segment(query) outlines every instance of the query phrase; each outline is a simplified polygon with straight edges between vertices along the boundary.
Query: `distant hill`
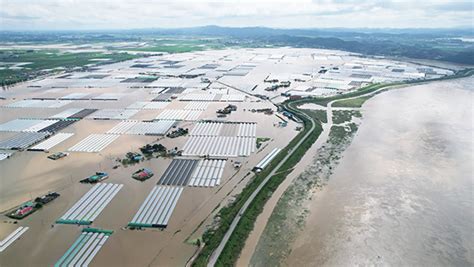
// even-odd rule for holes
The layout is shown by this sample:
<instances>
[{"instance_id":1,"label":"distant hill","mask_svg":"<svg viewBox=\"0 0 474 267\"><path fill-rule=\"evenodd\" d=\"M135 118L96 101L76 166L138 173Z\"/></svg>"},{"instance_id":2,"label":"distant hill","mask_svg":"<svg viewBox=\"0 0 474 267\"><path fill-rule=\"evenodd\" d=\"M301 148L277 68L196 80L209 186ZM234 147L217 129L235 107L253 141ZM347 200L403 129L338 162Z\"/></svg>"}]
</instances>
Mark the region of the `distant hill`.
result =
<instances>
[{"instance_id":1,"label":"distant hill","mask_svg":"<svg viewBox=\"0 0 474 267\"><path fill-rule=\"evenodd\" d=\"M225 40L250 44L255 47L264 46L284 46L331 49L337 49L369 55L404 57L445 61L463 64L474 65L474 42L461 41L460 37L473 37L472 28L458 29L345 29L341 28L327 29L280 29L261 27L223 27L210 25L201 27L170 29L153 28L147 29L96 31L71 31L49 32L0 32L0 40L7 41L31 41L35 42L68 41L76 42L103 41L111 42L116 41L144 41L162 36L225 37Z\"/></svg>"}]
</instances>

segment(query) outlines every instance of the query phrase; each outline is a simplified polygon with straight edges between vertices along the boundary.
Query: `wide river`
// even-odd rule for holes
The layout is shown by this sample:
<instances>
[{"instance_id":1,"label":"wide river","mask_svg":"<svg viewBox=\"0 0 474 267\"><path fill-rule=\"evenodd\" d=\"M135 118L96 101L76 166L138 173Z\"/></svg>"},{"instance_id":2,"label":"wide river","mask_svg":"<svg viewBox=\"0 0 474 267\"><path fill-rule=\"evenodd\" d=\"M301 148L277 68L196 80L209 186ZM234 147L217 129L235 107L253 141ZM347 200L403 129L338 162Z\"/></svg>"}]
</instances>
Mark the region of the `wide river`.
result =
<instances>
[{"instance_id":1,"label":"wide river","mask_svg":"<svg viewBox=\"0 0 474 267\"><path fill-rule=\"evenodd\" d=\"M364 117L360 128L351 145L344 153L344 157L325 188L315 194L309 206L310 212L304 229L299 235L286 262L287 266L342 266L365 265L422 266L474 266L474 234L473 119L474 78L467 78L459 80L440 82L414 86L382 93L366 102L362 110Z\"/></svg>"}]
</instances>

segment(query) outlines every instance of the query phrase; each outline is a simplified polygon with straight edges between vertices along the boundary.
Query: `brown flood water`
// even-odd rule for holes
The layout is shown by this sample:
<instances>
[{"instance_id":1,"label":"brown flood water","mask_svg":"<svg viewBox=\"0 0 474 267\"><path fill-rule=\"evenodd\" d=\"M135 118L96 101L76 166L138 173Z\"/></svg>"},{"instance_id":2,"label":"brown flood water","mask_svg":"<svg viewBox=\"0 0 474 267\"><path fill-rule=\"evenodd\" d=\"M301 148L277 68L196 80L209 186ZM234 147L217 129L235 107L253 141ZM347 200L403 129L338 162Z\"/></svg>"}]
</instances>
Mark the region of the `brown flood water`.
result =
<instances>
[{"instance_id":1,"label":"brown flood water","mask_svg":"<svg viewBox=\"0 0 474 267\"><path fill-rule=\"evenodd\" d=\"M257 136L269 137L273 140L247 158L232 158L226 165L221 185L214 188L198 188L186 187L174 211L167 228L163 231L150 229L142 231L134 231L122 229L132 217L172 160L162 158L145 161L137 165L124 168L112 169L115 157L122 157L128 151L137 151L140 146L155 141L158 137L123 135L99 153L87 153L73 152L69 157L56 161L48 160L44 152L16 152L11 159L0 162L0 211L5 211L33 197L52 191L59 191L61 197L15 225L4 215L0 213L0 241L20 225L31 228L17 241L0 254L0 266L52 266L78 237L82 227L70 225L51 225L83 195L92 185L78 184L79 180L98 170L107 171L111 177L104 182L125 184L123 188L94 222L92 227L114 230L114 233L92 261L91 266L183 266L196 250L196 246L184 242L189 237L193 239L198 238L212 221L215 207L220 204L225 205L232 196L239 193L248 181L247 173L270 151L275 147L282 147L297 134L294 122L286 128L279 128L272 126L280 120L275 116L268 116L261 113L253 113L247 110L252 102L237 103L239 109L227 118L232 121L254 121L258 123ZM101 121L84 119L63 131L75 133L75 135L52 149L52 152L64 151L92 133L103 133L112 128L119 121ZM77 101L60 109L3 109L0 118L1 123L20 117L47 117L73 106L98 105L94 103ZM131 173L141 167L150 168L156 175L149 180L141 183L130 178ZM183 147L188 137L182 137L174 139L166 138L158 141L167 147ZM113 101L101 104L108 108L126 107L137 100L131 97L120 101ZM209 108L202 114L201 118L215 118L215 111L227 103L211 103ZM162 110L145 110L136 114L132 119L152 119ZM240 160L244 164L238 173L232 166L231 160ZM195 122L180 122L179 127L194 127ZM174 100L168 107L177 109L182 103ZM0 133L1 141L12 133ZM267 101L259 106L272 106Z\"/></svg>"},{"instance_id":2,"label":"brown flood water","mask_svg":"<svg viewBox=\"0 0 474 267\"><path fill-rule=\"evenodd\" d=\"M253 229L247 239L236 264L238 266L248 266L252 263L250 262L261 236L272 213L279 200L287 189L293 182L305 169L312 162L313 158L317 151L319 149L326 143L332 124L332 107L323 107L312 104L305 104L298 107L301 109L321 109L326 111L328 115L328 122L322 124L323 130L322 132L316 141L300 160L294 169L278 187L264 206L262 213L258 216Z\"/></svg>"},{"instance_id":3,"label":"brown flood water","mask_svg":"<svg viewBox=\"0 0 474 267\"><path fill-rule=\"evenodd\" d=\"M369 100L363 107L364 120L351 145L344 153L340 164L336 169L327 186L313 197L309 206L310 212L305 227L292 246L292 251L285 264L289 266L342 266L365 265L422 266L470 266L474 265L473 152L473 77L459 80L425 84L383 93Z\"/></svg>"}]
</instances>

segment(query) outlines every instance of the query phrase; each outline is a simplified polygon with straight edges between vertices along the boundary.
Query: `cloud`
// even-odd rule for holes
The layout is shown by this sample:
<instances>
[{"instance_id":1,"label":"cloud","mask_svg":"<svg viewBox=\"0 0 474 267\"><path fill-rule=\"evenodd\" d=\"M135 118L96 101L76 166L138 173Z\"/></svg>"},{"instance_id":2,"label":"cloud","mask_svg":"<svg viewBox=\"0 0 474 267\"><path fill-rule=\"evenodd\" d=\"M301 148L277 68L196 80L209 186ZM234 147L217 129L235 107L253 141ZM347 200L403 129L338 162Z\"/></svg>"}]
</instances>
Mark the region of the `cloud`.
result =
<instances>
[{"instance_id":1,"label":"cloud","mask_svg":"<svg viewBox=\"0 0 474 267\"><path fill-rule=\"evenodd\" d=\"M466 2L459 1L455 1L453 2L445 3L441 3L433 5L433 8L440 11L445 11L464 12L470 12L472 15L474 8L474 2L470 1Z\"/></svg>"},{"instance_id":2,"label":"cloud","mask_svg":"<svg viewBox=\"0 0 474 267\"><path fill-rule=\"evenodd\" d=\"M41 17L25 15L20 15L10 14L0 11L0 17L2 20L6 19L17 20L33 20L38 19Z\"/></svg>"},{"instance_id":3,"label":"cloud","mask_svg":"<svg viewBox=\"0 0 474 267\"><path fill-rule=\"evenodd\" d=\"M176 0L160 1L138 0L41 0L0 0L2 8L0 15L0 30L43 29L111 29L189 27L216 24L224 26L262 26L286 28L360 27L378 28L383 27L400 28L472 26L472 1L449 1L445 0L427 1L387 0L246 0L237 1L225 0L220 1L206 0Z\"/></svg>"}]
</instances>

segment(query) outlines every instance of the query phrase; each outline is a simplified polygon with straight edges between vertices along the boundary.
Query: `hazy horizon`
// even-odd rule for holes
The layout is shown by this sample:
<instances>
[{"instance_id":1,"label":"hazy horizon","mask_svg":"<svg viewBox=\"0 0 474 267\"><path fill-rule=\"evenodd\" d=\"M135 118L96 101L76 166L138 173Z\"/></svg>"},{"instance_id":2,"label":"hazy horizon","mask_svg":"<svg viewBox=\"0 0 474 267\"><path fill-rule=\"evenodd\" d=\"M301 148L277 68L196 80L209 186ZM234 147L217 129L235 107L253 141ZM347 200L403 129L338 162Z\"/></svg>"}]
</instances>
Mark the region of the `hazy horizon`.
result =
<instances>
[{"instance_id":1,"label":"hazy horizon","mask_svg":"<svg viewBox=\"0 0 474 267\"><path fill-rule=\"evenodd\" d=\"M357 29L432 29L473 28L473 3L469 1L453 1L439 0L429 3L417 1L343 0L318 0L272 1L268 0L229 2L215 2L207 0L168 1L157 1L151 2L143 0L108 0L99 2L88 0L45 0L40 2L29 0L0 0L2 5L0 30L5 31L95 30L171 29L208 26L213 25L224 27L264 27L284 29L330 29L334 28Z\"/></svg>"},{"instance_id":2,"label":"hazy horizon","mask_svg":"<svg viewBox=\"0 0 474 267\"><path fill-rule=\"evenodd\" d=\"M0 0L0 267L57 266L139 267L172 266L341 266L366 265L413 266L474 266L474 197L473 160L474 104L474 0L115 0Z\"/></svg>"},{"instance_id":3,"label":"hazy horizon","mask_svg":"<svg viewBox=\"0 0 474 267\"><path fill-rule=\"evenodd\" d=\"M211 27L215 27L233 29L251 29L255 28L279 30L310 30L333 31L362 32L387 32L391 31L396 32L414 31L429 32L453 30L463 31L468 30L472 30L470 26L441 27L425 28L414 28L416 27L408 28L373 27L329 27L325 28L311 27L306 28L300 27L291 28L271 27L262 25L242 26L230 26L210 24L208 25L198 25L191 27L154 27L132 28L112 28L82 29L39 29L35 30L21 29L0 29L0 32L77 32L116 32L137 31L170 30L193 29Z\"/></svg>"}]
</instances>

